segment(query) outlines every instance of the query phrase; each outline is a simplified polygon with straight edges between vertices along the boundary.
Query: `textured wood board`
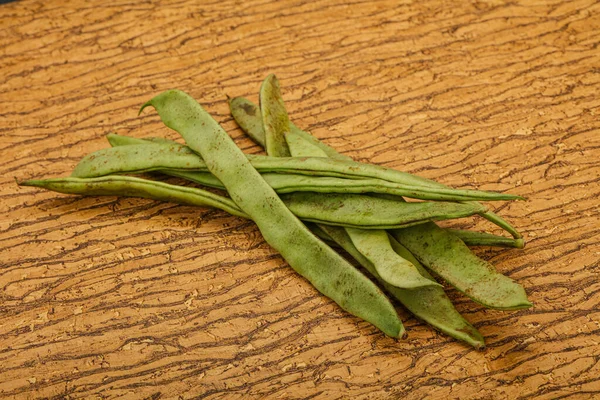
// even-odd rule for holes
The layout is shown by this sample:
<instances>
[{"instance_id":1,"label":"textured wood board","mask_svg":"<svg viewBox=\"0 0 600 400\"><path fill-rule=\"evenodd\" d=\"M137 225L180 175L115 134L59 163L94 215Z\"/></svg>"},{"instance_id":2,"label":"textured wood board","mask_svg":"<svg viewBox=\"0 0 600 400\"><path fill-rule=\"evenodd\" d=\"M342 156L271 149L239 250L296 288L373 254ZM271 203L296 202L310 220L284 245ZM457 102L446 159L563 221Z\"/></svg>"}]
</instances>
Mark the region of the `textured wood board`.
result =
<instances>
[{"instance_id":1,"label":"textured wood board","mask_svg":"<svg viewBox=\"0 0 600 400\"><path fill-rule=\"evenodd\" d=\"M4 142L0 149L0 396L4 398L360 398L591 398L599 396L599 261L600 90L600 6L592 1L504 2L281 1L239 2L39 2L26 0L0 6L0 131ZM434 331L398 308L410 336L404 341L395 341L339 309L293 272L263 240L252 223L214 211L137 199L72 197L16 186L13 180L68 175L81 156L106 146L105 133L176 138L151 112L136 116L140 104L168 87L184 89L203 103L247 153L261 150L243 136L228 114L226 95L256 97L261 80L269 73L277 73L292 120L324 141L356 159L402 169L458 187L505 191L526 195L529 201L491 205L523 231L528 243L525 250L475 250L525 287L536 306L524 312L488 311L448 289L459 310L484 334L489 348L477 352ZM499 232L487 222L477 219L454 222L454 226Z\"/></svg>"}]
</instances>

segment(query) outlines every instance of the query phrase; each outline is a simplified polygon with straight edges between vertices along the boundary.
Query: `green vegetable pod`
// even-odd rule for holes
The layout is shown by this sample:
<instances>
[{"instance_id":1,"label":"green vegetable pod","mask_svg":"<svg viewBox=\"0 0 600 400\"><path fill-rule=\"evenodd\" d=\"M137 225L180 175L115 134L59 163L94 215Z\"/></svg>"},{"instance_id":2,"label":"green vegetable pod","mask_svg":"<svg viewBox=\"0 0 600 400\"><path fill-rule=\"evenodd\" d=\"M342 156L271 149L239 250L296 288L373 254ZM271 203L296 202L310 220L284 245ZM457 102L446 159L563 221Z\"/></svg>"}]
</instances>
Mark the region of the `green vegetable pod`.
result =
<instances>
[{"instance_id":1,"label":"green vegetable pod","mask_svg":"<svg viewBox=\"0 0 600 400\"><path fill-rule=\"evenodd\" d=\"M454 217L458 214L448 214L448 208L443 207L446 203L410 203L398 202L366 196L346 195L338 195L334 201L331 195L327 196L329 204L340 207L325 207L317 200L323 195L316 193L294 193L280 197L286 205L297 217L307 221L330 225L368 229L399 228L426 222L433 219ZM134 177L118 175L109 175L95 178L76 178L72 177L25 181L19 184L23 186L34 186L67 194L125 196L138 197L189 205L215 207L237 216L249 218L231 199L202 189L176 185ZM463 215L473 214L478 210L472 206L453 203L447 204L454 212L459 211ZM370 208L366 212L360 210L361 197L365 197L370 204ZM353 209L358 213L348 212Z\"/></svg>"},{"instance_id":2,"label":"green vegetable pod","mask_svg":"<svg viewBox=\"0 0 600 400\"><path fill-rule=\"evenodd\" d=\"M391 230L391 235L414 255L422 263L437 275L478 303L490 308L505 310L513 310L531 307L523 287L509 278L497 272L491 264L475 256L458 237L440 228L432 222L406 228Z\"/></svg>"},{"instance_id":3,"label":"green vegetable pod","mask_svg":"<svg viewBox=\"0 0 600 400\"><path fill-rule=\"evenodd\" d=\"M372 165L318 157L278 157L246 155L252 166L261 173L280 173L325 177L347 178L345 185L352 186L369 185L373 187L380 187L382 192L405 196L416 199L446 201L485 200L508 200L518 198L518 196L473 190L463 190L423 186L412 175ZM207 165L204 160L185 146L176 144L150 143L135 145L121 146L100 150L85 156L72 173L72 177L95 177L120 173L137 173L167 170L176 172L207 171ZM379 176L381 171L395 171L392 175L409 177L405 180L398 178L396 182L384 179ZM356 180L369 180L365 183L357 183Z\"/></svg>"}]
</instances>

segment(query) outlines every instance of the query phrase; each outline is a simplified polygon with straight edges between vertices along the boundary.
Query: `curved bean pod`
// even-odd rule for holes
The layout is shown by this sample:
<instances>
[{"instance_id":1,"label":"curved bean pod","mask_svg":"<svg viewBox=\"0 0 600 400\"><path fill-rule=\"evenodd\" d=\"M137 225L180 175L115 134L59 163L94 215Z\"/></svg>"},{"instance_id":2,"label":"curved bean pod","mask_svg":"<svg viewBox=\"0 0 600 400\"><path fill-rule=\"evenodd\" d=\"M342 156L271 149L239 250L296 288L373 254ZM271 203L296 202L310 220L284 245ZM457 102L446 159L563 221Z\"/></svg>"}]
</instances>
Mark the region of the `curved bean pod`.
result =
<instances>
[{"instance_id":1,"label":"curved bean pod","mask_svg":"<svg viewBox=\"0 0 600 400\"><path fill-rule=\"evenodd\" d=\"M348 180L366 179L380 181L381 186L391 188L396 192L408 197L427 200L438 200L459 201L476 199L481 200L503 200L519 198L518 196L482 191L426 187L414 183L411 175L396 171L398 176L408 175L406 182L398 182L382 179L377 175L381 172L395 171L375 166L320 157L305 157L301 158L287 157L278 158L266 156L246 155L252 166L262 173L269 172L298 174L312 176L325 176L343 178L353 178ZM207 171L207 164L186 146L174 144L149 143L136 145L121 146L100 150L85 156L72 173L73 177L94 177L118 173L137 173L161 170L190 171ZM356 183L348 182L351 186Z\"/></svg>"},{"instance_id":2,"label":"curved bean pod","mask_svg":"<svg viewBox=\"0 0 600 400\"><path fill-rule=\"evenodd\" d=\"M305 192L296 192L294 193L280 195L282 199L295 215L303 220L312 222L327 221L328 225L333 225L371 229L393 229L393 226L404 225L409 226L427 221L460 218L476 214L484 208L478 205L447 202L403 202L363 195L345 194L332 194Z\"/></svg>"},{"instance_id":3,"label":"curved bean pod","mask_svg":"<svg viewBox=\"0 0 600 400\"><path fill-rule=\"evenodd\" d=\"M109 175L104 177L90 178L75 178L71 177L24 181L18 184L25 186L33 186L68 194L121 196L140 197L186 205L203 206L218 208L234 215L249 219L248 215L241 210L231 199L198 188L186 187L134 177L118 175ZM365 227L365 229L383 229L383 227L401 228L428 221L428 219L418 220L405 211L400 210L403 206L411 203L399 203L393 206L390 202L378 204L379 199L375 199L373 211L350 217L330 209L325 209L310 211L313 203L303 204L303 198L295 198L297 194L281 195L282 200L294 215L305 221L344 227ZM390 220L386 219L389 214L388 206L402 211L397 215L392 215ZM437 210L432 209L430 214L419 214L423 216L436 217ZM340 204L343 208L347 199L342 199ZM360 201L357 199L350 199L350 203Z\"/></svg>"},{"instance_id":4,"label":"curved bean pod","mask_svg":"<svg viewBox=\"0 0 600 400\"><path fill-rule=\"evenodd\" d=\"M389 336L396 337L403 335L404 329L391 303L372 282L310 232L289 210L273 190L262 178L245 156L223 129L195 100L185 93L177 90L170 90L157 96L142 106L142 110L148 106L154 107L165 124L182 135L190 148L201 155L205 161L209 171L224 184L235 203L254 220L266 241L279 252L296 271L310 281L319 291L332 299L344 309L375 325Z\"/></svg>"},{"instance_id":5,"label":"curved bean pod","mask_svg":"<svg viewBox=\"0 0 600 400\"><path fill-rule=\"evenodd\" d=\"M433 223L423 224L401 229L389 230L390 234L405 247L421 262L429 269L476 302L490 308L505 310L513 310L531 307L523 287L507 277L497 272L491 264L475 256L459 238L443 230Z\"/></svg>"},{"instance_id":6,"label":"curved bean pod","mask_svg":"<svg viewBox=\"0 0 600 400\"><path fill-rule=\"evenodd\" d=\"M388 194L396 196L409 196L415 193L401 187L395 183L377 179L349 179L334 177L326 177L285 173L276 173L262 172L262 176L277 193L281 194L302 191L325 193L375 193ZM208 172L192 171L177 169L162 169L159 165L144 171L135 170L137 166L128 162L121 164L107 157L96 160L95 165L86 165L82 162L73 175L80 177L92 177L105 174L143 172L154 171L187 179L191 181L212 187L224 189L222 183ZM117 146L152 144L149 140L109 134L108 138L111 145ZM114 158L118 160L139 161L138 154L143 154L145 150L141 149L129 159L125 154ZM171 160L164 163L170 166L181 166L184 161ZM298 142L306 142L300 138ZM102 165L111 164L107 167Z\"/></svg>"},{"instance_id":7,"label":"curved bean pod","mask_svg":"<svg viewBox=\"0 0 600 400\"><path fill-rule=\"evenodd\" d=\"M214 207L225 211L233 215L248 219L248 215L239 208L231 199L199 189L175 185L134 177L109 175L95 178L76 178L72 177L37 180L29 180L19 183L20 186L33 186L67 194L121 196L139 197L188 205Z\"/></svg>"}]
</instances>

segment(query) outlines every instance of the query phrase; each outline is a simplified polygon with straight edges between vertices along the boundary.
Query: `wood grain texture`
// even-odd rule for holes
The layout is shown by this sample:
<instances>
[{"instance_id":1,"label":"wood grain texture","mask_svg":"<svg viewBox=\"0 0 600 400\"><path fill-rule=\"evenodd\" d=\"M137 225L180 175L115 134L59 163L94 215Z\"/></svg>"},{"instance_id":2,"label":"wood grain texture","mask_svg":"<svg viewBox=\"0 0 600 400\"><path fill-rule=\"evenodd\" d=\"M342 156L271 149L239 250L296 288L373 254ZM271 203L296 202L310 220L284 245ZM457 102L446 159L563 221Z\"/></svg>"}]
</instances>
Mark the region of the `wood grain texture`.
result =
<instances>
[{"instance_id":1,"label":"wood grain texture","mask_svg":"<svg viewBox=\"0 0 600 400\"><path fill-rule=\"evenodd\" d=\"M60 2L24 0L0 6L0 270L0 398L53 398L228 399L241 398L332 399L421 398L444 399L583 399L600 397L600 245L600 117L600 4L590 0L560 1L300 1L170 1ZM192 94L216 117L246 152L261 150L242 134L229 115L225 95L256 98L261 80L269 73L278 74L291 119L340 151L357 159L406 170L456 187L508 191L526 196L529 201L490 205L521 229L528 242L526 250L475 250L526 289L535 305L531 310L504 312L486 310L448 289L459 310L485 335L489 347L480 353L441 335L399 309L410 337L398 342L342 311L292 271L264 241L253 224L217 211L129 198L81 198L17 187L13 180L67 175L83 155L106 146L105 134L178 137L162 125L154 112L136 116L139 105L164 89L179 88ZM466 219L449 225L500 232L483 219Z\"/></svg>"}]
</instances>

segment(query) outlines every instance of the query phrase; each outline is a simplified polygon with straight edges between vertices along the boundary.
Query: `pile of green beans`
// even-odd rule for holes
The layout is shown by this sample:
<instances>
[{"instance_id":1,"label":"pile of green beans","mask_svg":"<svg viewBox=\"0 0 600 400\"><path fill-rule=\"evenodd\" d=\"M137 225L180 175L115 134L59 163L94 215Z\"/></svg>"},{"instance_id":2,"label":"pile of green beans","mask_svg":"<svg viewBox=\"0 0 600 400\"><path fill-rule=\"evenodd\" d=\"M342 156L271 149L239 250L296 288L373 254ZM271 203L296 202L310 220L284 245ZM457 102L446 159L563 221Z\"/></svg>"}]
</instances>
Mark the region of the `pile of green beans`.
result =
<instances>
[{"instance_id":1,"label":"pile of green beans","mask_svg":"<svg viewBox=\"0 0 600 400\"><path fill-rule=\"evenodd\" d=\"M276 77L270 74L259 88L260 107L241 97L229 99L231 114L242 130L267 151L265 156L244 154L215 120L190 96L178 89L161 93L142 106L140 113L147 107L155 108L165 125L181 134L187 145L160 138L141 139L109 134L108 139L112 147L89 154L80 161L70 177L23 181L20 186L33 186L68 194L89 195L132 196L203 207L215 207L239 217L253 220L268 243L302 276L318 290L348 312L373 324L388 336L400 338L406 334L395 308L382 289L395 298L410 312L436 329L476 348L485 347L483 336L455 308L434 276L439 277L479 304L498 310L516 310L530 307L525 291L519 284L498 272L491 264L475 256L467 246L492 246L524 248L524 241L516 229L477 201L519 200L523 198L511 194L454 189L430 180L392 169L353 161L290 122ZM439 228L434 221L466 217L478 214L501 227L514 237L510 238L479 232ZM126 174L167 174L223 191L220 195L198 187L176 185ZM355 263L363 267L374 280L369 279Z\"/></svg>"}]
</instances>

